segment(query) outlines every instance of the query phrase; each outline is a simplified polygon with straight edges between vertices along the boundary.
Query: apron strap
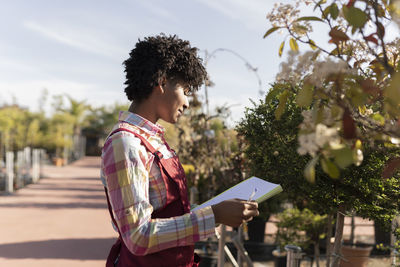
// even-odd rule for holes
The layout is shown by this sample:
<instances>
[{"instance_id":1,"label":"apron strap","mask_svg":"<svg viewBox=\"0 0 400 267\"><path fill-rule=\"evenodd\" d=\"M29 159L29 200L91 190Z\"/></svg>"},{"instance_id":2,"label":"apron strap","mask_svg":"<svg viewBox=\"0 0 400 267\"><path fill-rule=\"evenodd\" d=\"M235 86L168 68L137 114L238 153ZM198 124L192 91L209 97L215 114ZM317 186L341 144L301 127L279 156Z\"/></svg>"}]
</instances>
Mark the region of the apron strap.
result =
<instances>
[{"instance_id":1,"label":"apron strap","mask_svg":"<svg viewBox=\"0 0 400 267\"><path fill-rule=\"evenodd\" d=\"M121 238L121 233L115 219L112 211L111 204L109 198L108 192L106 187L104 187L105 192L106 196L108 209L113 223L116 228L117 228L119 235L118 239L117 240L112 247L107 258L106 265L106 267L114 267L115 265L115 263L119 255L122 243Z\"/></svg>"},{"instance_id":2,"label":"apron strap","mask_svg":"<svg viewBox=\"0 0 400 267\"><path fill-rule=\"evenodd\" d=\"M125 131L130 133L134 135L141 140L142 144L153 154L159 158L161 157L162 159L162 154L158 151L142 136L140 134L128 129L124 128L119 128L115 130L109 135L109 137L118 132L120 132Z\"/></svg>"}]
</instances>

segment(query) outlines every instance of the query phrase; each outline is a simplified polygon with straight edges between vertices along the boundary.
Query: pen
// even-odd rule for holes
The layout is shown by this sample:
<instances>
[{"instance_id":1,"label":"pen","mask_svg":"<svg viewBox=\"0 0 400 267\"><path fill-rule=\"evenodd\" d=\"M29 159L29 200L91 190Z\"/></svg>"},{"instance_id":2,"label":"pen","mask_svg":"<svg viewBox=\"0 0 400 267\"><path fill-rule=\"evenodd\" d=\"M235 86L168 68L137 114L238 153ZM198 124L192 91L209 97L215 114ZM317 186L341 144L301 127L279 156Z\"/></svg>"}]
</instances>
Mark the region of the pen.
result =
<instances>
[{"instance_id":1,"label":"pen","mask_svg":"<svg viewBox=\"0 0 400 267\"><path fill-rule=\"evenodd\" d=\"M244 239L247 240L249 239L248 233L248 229L247 224L245 221L243 224L243 229ZM248 202L251 202L254 196L257 191L257 187L256 189L255 187L251 194L248 200Z\"/></svg>"},{"instance_id":2,"label":"pen","mask_svg":"<svg viewBox=\"0 0 400 267\"><path fill-rule=\"evenodd\" d=\"M256 189L255 187L251 194L248 200L248 202L251 202L253 198L257 191L257 187Z\"/></svg>"}]
</instances>

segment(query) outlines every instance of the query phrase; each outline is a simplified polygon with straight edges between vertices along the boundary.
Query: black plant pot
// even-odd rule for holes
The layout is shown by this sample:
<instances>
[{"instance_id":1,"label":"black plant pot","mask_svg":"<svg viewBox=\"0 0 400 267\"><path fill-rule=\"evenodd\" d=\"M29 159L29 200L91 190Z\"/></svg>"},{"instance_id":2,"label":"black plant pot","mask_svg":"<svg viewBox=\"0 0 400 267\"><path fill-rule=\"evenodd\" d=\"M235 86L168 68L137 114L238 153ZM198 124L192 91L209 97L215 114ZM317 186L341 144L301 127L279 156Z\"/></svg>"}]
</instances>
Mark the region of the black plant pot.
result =
<instances>
[{"instance_id":1,"label":"black plant pot","mask_svg":"<svg viewBox=\"0 0 400 267\"><path fill-rule=\"evenodd\" d=\"M200 267L217 267L218 265L218 257L216 255L212 255L204 254L205 255L201 255L201 260L199 266Z\"/></svg>"},{"instance_id":2,"label":"black plant pot","mask_svg":"<svg viewBox=\"0 0 400 267\"><path fill-rule=\"evenodd\" d=\"M382 244L387 246L390 245L391 233L386 230L381 228L380 226L375 224L374 226L375 232L375 244Z\"/></svg>"},{"instance_id":3,"label":"black plant pot","mask_svg":"<svg viewBox=\"0 0 400 267\"><path fill-rule=\"evenodd\" d=\"M274 261L274 267L286 267L287 265L287 260L286 253L281 253L276 250L275 249L272 253Z\"/></svg>"},{"instance_id":4,"label":"black plant pot","mask_svg":"<svg viewBox=\"0 0 400 267\"><path fill-rule=\"evenodd\" d=\"M254 242L264 243L266 225L266 221L265 220L261 220L255 219L249 222L248 223L248 229L249 241Z\"/></svg>"}]
</instances>

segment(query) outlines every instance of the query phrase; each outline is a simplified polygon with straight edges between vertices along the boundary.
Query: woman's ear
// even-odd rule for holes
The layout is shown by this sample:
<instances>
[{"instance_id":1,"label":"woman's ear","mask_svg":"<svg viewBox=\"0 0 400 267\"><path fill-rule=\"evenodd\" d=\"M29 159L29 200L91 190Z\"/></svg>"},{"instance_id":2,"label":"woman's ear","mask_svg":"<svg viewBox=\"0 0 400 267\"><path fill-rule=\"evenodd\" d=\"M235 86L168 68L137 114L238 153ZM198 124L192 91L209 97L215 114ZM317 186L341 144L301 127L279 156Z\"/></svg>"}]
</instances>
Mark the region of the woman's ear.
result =
<instances>
[{"instance_id":1,"label":"woman's ear","mask_svg":"<svg viewBox=\"0 0 400 267\"><path fill-rule=\"evenodd\" d=\"M164 93L166 84L167 84L167 80L165 76L163 77L159 80L158 86L161 91L159 92Z\"/></svg>"},{"instance_id":2,"label":"woman's ear","mask_svg":"<svg viewBox=\"0 0 400 267\"><path fill-rule=\"evenodd\" d=\"M164 91L164 88L167 84L167 79L165 76L161 78L159 83L158 83Z\"/></svg>"}]
</instances>

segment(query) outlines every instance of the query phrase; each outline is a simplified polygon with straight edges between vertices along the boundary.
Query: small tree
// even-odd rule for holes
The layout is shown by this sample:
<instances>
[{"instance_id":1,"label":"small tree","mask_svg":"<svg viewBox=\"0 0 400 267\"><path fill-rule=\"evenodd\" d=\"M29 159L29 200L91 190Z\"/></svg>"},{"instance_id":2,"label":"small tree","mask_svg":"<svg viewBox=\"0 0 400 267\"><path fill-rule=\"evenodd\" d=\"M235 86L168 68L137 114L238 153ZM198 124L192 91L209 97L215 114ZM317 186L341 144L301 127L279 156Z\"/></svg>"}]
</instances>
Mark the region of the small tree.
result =
<instances>
[{"instance_id":1,"label":"small tree","mask_svg":"<svg viewBox=\"0 0 400 267\"><path fill-rule=\"evenodd\" d=\"M173 126L163 123L166 128L166 138L169 144L176 149L181 159L182 163L194 166L194 170L188 175L188 180L189 186L194 185L198 188L199 194L199 203L203 202L223 191L242 180L243 177L239 145L236 136L236 131L227 127L224 122L225 117L229 114L228 108L217 108L215 115L207 116L202 110L203 103L199 100L197 95L193 95L190 100L190 107L187 111L186 116L181 117L178 123Z\"/></svg>"},{"instance_id":2,"label":"small tree","mask_svg":"<svg viewBox=\"0 0 400 267\"><path fill-rule=\"evenodd\" d=\"M277 30L287 30L291 51L288 61L281 65L281 71L277 77L277 82L284 82L289 85L270 92L272 94L278 94L280 99L276 115L277 119L282 114L289 96L296 95L297 104L302 107L310 107L310 112L304 114L304 121L300 124L298 153L302 155L309 154L311 158L305 169L305 175L308 180L315 180L315 169L318 161L326 173L333 178L339 177L339 172L354 165L362 167L361 162L366 159L364 149L371 148L375 143L385 156L391 155L393 158L386 157L386 166L382 173L385 178L393 177L400 164L399 154L392 154L388 149L399 144L400 132L400 108L399 39L387 37L387 25L392 21L399 24L400 4L399 0L384 0L314 1L304 0L305 5L313 4L316 15L300 17L299 3L295 6L280 4L267 16L274 26L266 32L265 37ZM312 23L317 23L328 29L330 47L315 42L311 39ZM298 54L298 43L308 44L314 51ZM337 231L335 253L338 254L340 249L341 231ZM281 56L284 47L285 40L278 49ZM338 226L344 218L338 212ZM339 261L336 257L332 265L337 266Z\"/></svg>"},{"instance_id":3,"label":"small tree","mask_svg":"<svg viewBox=\"0 0 400 267\"><path fill-rule=\"evenodd\" d=\"M364 147L365 157L360 167L351 166L342 171L335 179L330 178L319 165L316 169L316 179L305 181L302 174L309 159L296 153L298 145L298 134L297 125L302 119L302 113L309 112L295 105L295 96L288 98L286 107L281 116L280 120L276 119L275 115L280 102L278 96L273 97L269 95L253 107L246 110L245 117L237 127L239 134L243 136L247 145L245 150L251 173L259 177L263 177L272 182L281 184L284 190L284 195L301 209L306 207L315 213L331 215L327 226L332 225L333 214L337 213L338 221L336 234L343 231L343 223L340 219L346 212L354 211L359 215L388 225L400 206L399 197L400 180L396 177L389 179L381 179L381 173L387 159L396 153L396 149L390 153L387 148L383 150ZM327 233L328 241L331 234ZM336 240L342 240L336 236Z\"/></svg>"}]
</instances>

